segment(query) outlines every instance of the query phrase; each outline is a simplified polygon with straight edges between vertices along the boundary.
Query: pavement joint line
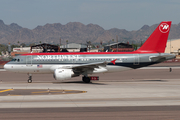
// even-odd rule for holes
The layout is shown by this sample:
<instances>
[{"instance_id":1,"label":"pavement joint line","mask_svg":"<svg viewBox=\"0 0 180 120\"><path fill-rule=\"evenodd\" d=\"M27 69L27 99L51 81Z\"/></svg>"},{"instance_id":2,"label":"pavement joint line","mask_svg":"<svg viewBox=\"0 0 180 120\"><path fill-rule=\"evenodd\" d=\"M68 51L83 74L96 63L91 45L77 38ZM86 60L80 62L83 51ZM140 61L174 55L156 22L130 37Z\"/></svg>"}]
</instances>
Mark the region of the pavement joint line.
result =
<instances>
[{"instance_id":1,"label":"pavement joint line","mask_svg":"<svg viewBox=\"0 0 180 120\"><path fill-rule=\"evenodd\" d=\"M105 98L90 99L77 99L69 100L71 99L66 99L60 100L62 99L50 100L36 100L38 99L33 100L29 101L31 100L23 100L23 102L77 102L75 103L80 102L101 102L114 101L118 102L122 101L120 102L125 101L123 102L127 101L129 102L133 101L137 101L137 100L141 102L142 101L148 101L150 99L154 101L158 101L157 102L160 100L167 101L172 99L166 99L165 100L163 99L167 97L162 97L157 99L156 97L151 97L153 98L149 97L151 98L141 98L141 100L140 100L137 98L111 98L103 99ZM10 101L6 100L2 100L4 101L0 101L0 103L4 103L17 102L22 102L22 100L8 100ZM179 102L180 102L178 97L177 99L173 99L174 101Z\"/></svg>"},{"instance_id":2,"label":"pavement joint line","mask_svg":"<svg viewBox=\"0 0 180 120\"><path fill-rule=\"evenodd\" d=\"M21 95L5 95L8 96L23 96Z\"/></svg>"}]
</instances>

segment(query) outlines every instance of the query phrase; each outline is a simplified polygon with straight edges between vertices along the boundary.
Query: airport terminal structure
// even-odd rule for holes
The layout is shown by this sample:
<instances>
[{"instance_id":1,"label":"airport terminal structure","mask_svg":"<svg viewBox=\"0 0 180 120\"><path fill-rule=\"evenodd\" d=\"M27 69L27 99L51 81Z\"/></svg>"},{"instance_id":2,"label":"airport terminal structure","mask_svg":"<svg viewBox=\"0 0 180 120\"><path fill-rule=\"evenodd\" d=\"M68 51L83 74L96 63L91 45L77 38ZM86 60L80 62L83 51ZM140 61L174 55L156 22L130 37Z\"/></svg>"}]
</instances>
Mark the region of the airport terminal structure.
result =
<instances>
[{"instance_id":1,"label":"airport terminal structure","mask_svg":"<svg viewBox=\"0 0 180 120\"><path fill-rule=\"evenodd\" d=\"M180 55L180 39L173 39L171 40L172 39L168 40L166 46L165 53L171 53L176 55Z\"/></svg>"}]
</instances>

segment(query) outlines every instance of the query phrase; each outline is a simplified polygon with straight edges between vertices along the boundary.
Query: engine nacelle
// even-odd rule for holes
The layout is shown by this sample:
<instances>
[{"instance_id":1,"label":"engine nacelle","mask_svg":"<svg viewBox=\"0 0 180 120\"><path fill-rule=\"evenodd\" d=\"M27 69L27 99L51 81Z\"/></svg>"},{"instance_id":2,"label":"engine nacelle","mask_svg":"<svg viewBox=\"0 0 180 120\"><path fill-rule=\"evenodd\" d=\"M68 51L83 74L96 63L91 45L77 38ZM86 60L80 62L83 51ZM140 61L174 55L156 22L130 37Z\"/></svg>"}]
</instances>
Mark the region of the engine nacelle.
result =
<instances>
[{"instance_id":1,"label":"engine nacelle","mask_svg":"<svg viewBox=\"0 0 180 120\"><path fill-rule=\"evenodd\" d=\"M55 69L54 74L54 78L57 80L64 80L72 78L72 75L75 73L71 70L73 69Z\"/></svg>"}]
</instances>

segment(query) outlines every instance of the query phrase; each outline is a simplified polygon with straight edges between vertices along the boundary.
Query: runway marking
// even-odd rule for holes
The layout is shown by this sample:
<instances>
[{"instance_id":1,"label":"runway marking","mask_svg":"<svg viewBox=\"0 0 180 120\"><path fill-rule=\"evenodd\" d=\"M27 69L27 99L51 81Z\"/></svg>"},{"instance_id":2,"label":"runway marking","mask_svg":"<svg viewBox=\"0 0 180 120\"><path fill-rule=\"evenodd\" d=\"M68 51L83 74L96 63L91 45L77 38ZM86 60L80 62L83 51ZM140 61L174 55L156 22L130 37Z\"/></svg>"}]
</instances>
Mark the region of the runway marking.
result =
<instances>
[{"instance_id":1,"label":"runway marking","mask_svg":"<svg viewBox=\"0 0 180 120\"><path fill-rule=\"evenodd\" d=\"M45 89L47 90L44 89L0 89L0 94L1 92L0 96L15 96L30 95L51 95L66 94L74 94L83 93L87 93L87 91L71 90L53 90L53 89L51 90L47 89L49 90ZM23 90L24 93L22 93L22 90ZM8 91L10 92L7 92Z\"/></svg>"},{"instance_id":2,"label":"runway marking","mask_svg":"<svg viewBox=\"0 0 180 120\"><path fill-rule=\"evenodd\" d=\"M51 91L39 91L39 92L31 92L31 93L46 93ZM52 92L52 91L51 92Z\"/></svg>"},{"instance_id":3,"label":"runway marking","mask_svg":"<svg viewBox=\"0 0 180 120\"><path fill-rule=\"evenodd\" d=\"M83 91L69 90L53 90L55 91L51 90L47 90L49 91L45 91L31 92L33 94L49 93L51 94L51 93L55 95L56 94L61 94L59 93L68 94L77 94L77 92L80 93L87 93L87 91ZM76 92L74 93L66 93L68 92Z\"/></svg>"},{"instance_id":4,"label":"runway marking","mask_svg":"<svg viewBox=\"0 0 180 120\"><path fill-rule=\"evenodd\" d=\"M14 89L7 89L5 90L0 91L0 93L10 91Z\"/></svg>"},{"instance_id":5,"label":"runway marking","mask_svg":"<svg viewBox=\"0 0 180 120\"><path fill-rule=\"evenodd\" d=\"M32 92L30 93L44 93L57 92L61 92L72 91L76 91L74 90L60 90L54 91L48 90L50 91L44 91Z\"/></svg>"}]
</instances>

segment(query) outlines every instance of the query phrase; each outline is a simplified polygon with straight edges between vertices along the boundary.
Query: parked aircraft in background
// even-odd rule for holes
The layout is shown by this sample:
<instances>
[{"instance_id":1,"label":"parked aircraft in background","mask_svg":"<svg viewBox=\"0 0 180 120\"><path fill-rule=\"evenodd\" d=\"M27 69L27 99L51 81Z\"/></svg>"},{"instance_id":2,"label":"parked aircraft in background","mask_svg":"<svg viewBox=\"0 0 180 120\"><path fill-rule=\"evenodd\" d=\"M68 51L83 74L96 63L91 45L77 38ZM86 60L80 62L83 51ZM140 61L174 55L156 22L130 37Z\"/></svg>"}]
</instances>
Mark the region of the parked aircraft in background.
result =
<instances>
[{"instance_id":1,"label":"parked aircraft in background","mask_svg":"<svg viewBox=\"0 0 180 120\"><path fill-rule=\"evenodd\" d=\"M92 80L98 80L98 77L89 77L88 74L100 73L115 72L127 70L132 69L136 69L141 67L145 67L150 65L158 63L171 59L175 58L175 55L171 54L164 53L171 25L171 21L162 21L159 25L151 35L142 46L142 47L135 51L131 52L72 52L64 53L60 52L56 53L34 53L24 54L16 57L11 61L4 65L4 68L9 71L28 74L29 76L28 82L31 83L32 81L32 74L46 74L48 73L53 74L56 80L65 80L74 77L78 76L83 75L82 79L85 83L89 83Z\"/></svg>"}]
</instances>

